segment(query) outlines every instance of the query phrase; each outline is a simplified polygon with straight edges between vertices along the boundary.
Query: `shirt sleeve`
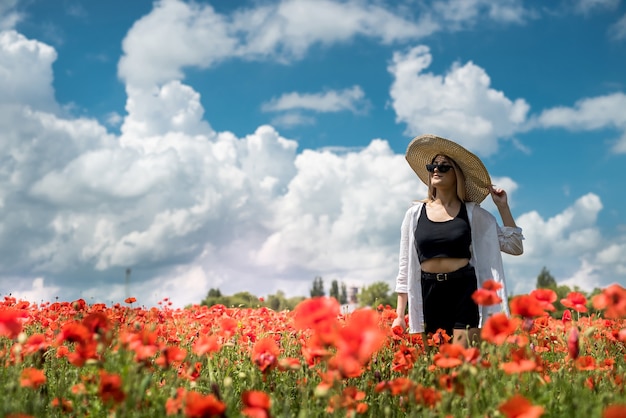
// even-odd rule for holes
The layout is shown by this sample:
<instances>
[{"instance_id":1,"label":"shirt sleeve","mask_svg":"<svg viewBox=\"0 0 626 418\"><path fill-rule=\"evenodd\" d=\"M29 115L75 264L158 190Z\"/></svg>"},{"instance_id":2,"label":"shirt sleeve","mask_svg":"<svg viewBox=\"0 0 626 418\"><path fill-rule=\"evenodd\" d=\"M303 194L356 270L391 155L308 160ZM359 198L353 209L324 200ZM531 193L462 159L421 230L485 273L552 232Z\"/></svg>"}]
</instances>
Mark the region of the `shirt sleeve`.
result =
<instances>
[{"instance_id":1,"label":"shirt sleeve","mask_svg":"<svg viewBox=\"0 0 626 418\"><path fill-rule=\"evenodd\" d=\"M398 274L396 278L396 286L395 291L398 293L408 293L408 273L409 251L410 217L411 209L408 209L405 215L401 227L401 233L399 257L399 261Z\"/></svg>"},{"instance_id":2,"label":"shirt sleeve","mask_svg":"<svg viewBox=\"0 0 626 418\"><path fill-rule=\"evenodd\" d=\"M473 219L472 228L474 252L476 259L476 267L478 282L478 287L482 287L483 283L487 280L491 279L503 286L497 292L502 300L500 304L488 306L480 306L479 310L480 316L479 328L483 326L486 320L492 315L499 312L503 312L509 316L508 299L508 295L501 252L502 250L502 241L500 237L500 230L502 229L503 234L515 232L510 230L506 231L509 227L500 228L498 225L496 219L492 214L477 206L473 213ZM518 236L521 246L521 228L518 232Z\"/></svg>"},{"instance_id":3,"label":"shirt sleeve","mask_svg":"<svg viewBox=\"0 0 626 418\"><path fill-rule=\"evenodd\" d=\"M521 255L523 252L523 241L524 239L521 228L517 227L497 226L497 232L498 238L501 251L513 255Z\"/></svg>"}]
</instances>

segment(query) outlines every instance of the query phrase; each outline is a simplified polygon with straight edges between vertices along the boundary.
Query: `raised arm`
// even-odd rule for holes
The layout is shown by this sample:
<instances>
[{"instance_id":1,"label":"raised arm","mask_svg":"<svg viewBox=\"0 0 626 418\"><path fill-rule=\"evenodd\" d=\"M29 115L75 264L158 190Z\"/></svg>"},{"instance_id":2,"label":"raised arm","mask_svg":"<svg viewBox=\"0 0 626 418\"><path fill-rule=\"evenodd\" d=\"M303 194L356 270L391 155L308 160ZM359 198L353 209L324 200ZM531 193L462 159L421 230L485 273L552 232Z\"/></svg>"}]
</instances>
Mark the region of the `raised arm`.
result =
<instances>
[{"instance_id":1,"label":"raised arm","mask_svg":"<svg viewBox=\"0 0 626 418\"><path fill-rule=\"evenodd\" d=\"M508 202L508 198L505 190L492 186L490 191L493 201L497 208L501 218L503 227L502 228L498 227L498 237L501 251L513 255L521 255L523 252L523 237L521 229L516 224L510 209Z\"/></svg>"},{"instance_id":2,"label":"raised arm","mask_svg":"<svg viewBox=\"0 0 626 418\"><path fill-rule=\"evenodd\" d=\"M516 228L517 226L510 210L508 203L508 197L505 190L494 186L492 186L490 192L492 199L498 210L501 217L503 226Z\"/></svg>"}]
</instances>

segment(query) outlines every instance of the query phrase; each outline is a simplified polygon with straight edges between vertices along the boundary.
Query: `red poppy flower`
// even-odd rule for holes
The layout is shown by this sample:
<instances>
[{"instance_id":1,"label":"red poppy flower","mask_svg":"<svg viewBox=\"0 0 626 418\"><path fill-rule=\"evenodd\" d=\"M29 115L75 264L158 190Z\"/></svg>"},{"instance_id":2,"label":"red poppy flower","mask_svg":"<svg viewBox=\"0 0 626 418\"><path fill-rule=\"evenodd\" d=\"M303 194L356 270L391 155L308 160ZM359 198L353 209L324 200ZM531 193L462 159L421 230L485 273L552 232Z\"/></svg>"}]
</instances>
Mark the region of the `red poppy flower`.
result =
<instances>
[{"instance_id":1,"label":"red poppy flower","mask_svg":"<svg viewBox=\"0 0 626 418\"><path fill-rule=\"evenodd\" d=\"M534 297L529 295L520 295L512 299L510 303L511 313L526 318L531 318L543 315L545 313L541 303Z\"/></svg>"},{"instance_id":2,"label":"red poppy flower","mask_svg":"<svg viewBox=\"0 0 626 418\"><path fill-rule=\"evenodd\" d=\"M87 360L94 359L98 359L97 346L96 341L92 341L87 343L78 343L75 348L75 352L70 352L67 354L67 358L70 363L78 367L82 367L86 362Z\"/></svg>"},{"instance_id":3,"label":"red poppy flower","mask_svg":"<svg viewBox=\"0 0 626 418\"><path fill-rule=\"evenodd\" d=\"M394 321L398 316L396 311L389 306L387 305L383 311L381 313L381 317L384 321L386 323L390 323Z\"/></svg>"},{"instance_id":4,"label":"red poppy flower","mask_svg":"<svg viewBox=\"0 0 626 418\"><path fill-rule=\"evenodd\" d=\"M214 394L203 395L195 391L190 391L185 395L184 410L186 417L191 418L201 418L221 416L224 412L227 406L213 395Z\"/></svg>"},{"instance_id":5,"label":"red poppy flower","mask_svg":"<svg viewBox=\"0 0 626 418\"><path fill-rule=\"evenodd\" d=\"M350 353L343 351L337 351L337 353L331 358L327 362L329 369L339 372L342 378L355 378L360 376L364 371L364 365L360 362Z\"/></svg>"},{"instance_id":6,"label":"red poppy flower","mask_svg":"<svg viewBox=\"0 0 626 418\"><path fill-rule=\"evenodd\" d=\"M204 335L201 335L198 340L196 340L193 346L193 352L197 355L201 356L210 353L208 354L219 352L222 346L217 335L212 335L208 336Z\"/></svg>"},{"instance_id":7,"label":"red poppy flower","mask_svg":"<svg viewBox=\"0 0 626 418\"><path fill-rule=\"evenodd\" d=\"M540 306L545 310L550 311L555 311L555 306L554 308L553 303L557 300L557 296L556 292L550 289L540 288L542 289L535 289L529 294L539 301Z\"/></svg>"},{"instance_id":8,"label":"red poppy flower","mask_svg":"<svg viewBox=\"0 0 626 418\"><path fill-rule=\"evenodd\" d=\"M626 317L626 289L617 284L613 284L604 289L601 293L593 297L592 302L595 309L605 310L604 317L614 319Z\"/></svg>"},{"instance_id":9,"label":"red poppy flower","mask_svg":"<svg viewBox=\"0 0 626 418\"><path fill-rule=\"evenodd\" d=\"M411 379L404 377L399 377L387 382L387 387L390 391L391 394L395 396L399 395L406 394L414 388L415 384Z\"/></svg>"},{"instance_id":10,"label":"red poppy flower","mask_svg":"<svg viewBox=\"0 0 626 418\"><path fill-rule=\"evenodd\" d=\"M63 341L74 342L81 344L85 344L93 339L92 337L93 335L90 331L84 324L77 322L70 322L65 324L62 328L61 333L57 336L57 341L60 345Z\"/></svg>"},{"instance_id":11,"label":"red poppy flower","mask_svg":"<svg viewBox=\"0 0 626 418\"><path fill-rule=\"evenodd\" d=\"M152 357L161 349L157 342L158 336L157 332L148 330L144 328L139 331L140 332L123 335L120 338L123 342L127 344L130 349L135 352L135 361L140 362L144 361Z\"/></svg>"},{"instance_id":12,"label":"red poppy flower","mask_svg":"<svg viewBox=\"0 0 626 418\"><path fill-rule=\"evenodd\" d=\"M29 337L23 345L23 353L26 355L32 354L38 352L43 352L49 348L50 344L47 339L45 335L41 334L34 334Z\"/></svg>"},{"instance_id":13,"label":"red poppy flower","mask_svg":"<svg viewBox=\"0 0 626 418\"><path fill-rule=\"evenodd\" d=\"M524 397L520 395L515 395L499 406L498 410L508 418L538 418L543 414L544 408L540 406L534 406Z\"/></svg>"},{"instance_id":14,"label":"red poppy flower","mask_svg":"<svg viewBox=\"0 0 626 418\"><path fill-rule=\"evenodd\" d=\"M417 385L414 392L415 401L419 404L426 406L432 409L438 404L442 397L441 393L435 389L430 387L425 387L421 385Z\"/></svg>"},{"instance_id":15,"label":"red poppy flower","mask_svg":"<svg viewBox=\"0 0 626 418\"><path fill-rule=\"evenodd\" d=\"M581 356L576 359L576 367L580 370L596 370L596 364L595 359L591 356Z\"/></svg>"},{"instance_id":16,"label":"red poppy flower","mask_svg":"<svg viewBox=\"0 0 626 418\"><path fill-rule=\"evenodd\" d=\"M338 410L346 410L346 415L351 417L354 413L361 414L366 412L368 408L367 404L361 401L366 398L365 392L360 391L355 388L350 386L345 388L342 393L331 397L327 408L327 412L332 413Z\"/></svg>"},{"instance_id":17,"label":"red poppy flower","mask_svg":"<svg viewBox=\"0 0 626 418\"><path fill-rule=\"evenodd\" d=\"M233 335L234 335L238 327L238 321L233 318L229 317L224 317L219 321L219 325L222 332L225 338L229 338Z\"/></svg>"},{"instance_id":18,"label":"red poppy flower","mask_svg":"<svg viewBox=\"0 0 626 418\"><path fill-rule=\"evenodd\" d=\"M22 329L22 324L24 320L27 316L27 313L23 311L15 309L7 309L5 310L0 310L0 336L4 336L12 339L18 336Z\"/></svg>"},{"instance_id":19,"label":"red poppy flower","mask_svg":"<svg viewBox=\"0 0 626 418\"><path fill-rule=\"evenodd\" d=\"M378 350L382 347L385 342L386 335L379 323L379 314L373 310L365 309L360 309L353 312L348 318L345 325L339 330L334 344L337 348L339 356L340 355L353 357L360 365L365 365Z\"/></svg>"},{"instance_id":20,"label":"red poppy flower","mask_svg":"<svg viewBox=\"0 0 626 418\"><path fill-rule=\"evenodd\" d=\"M125 299L125 303L130 304L135 303L137 299L134 297L129 297Z\"/></svg>"},{"instance_id":21,"label":"red poppy flower","mask_svg":"<svg viewBox=\"0 0 626 418\"><path fill-rule=\"evenodd\" d=\"M381 393L386 390L388 389L388 383L387 381L383 381L378 383L377 383L374 388L375 393Z\"/></svg>"},{"instance_id":22,"label":"red poppy flower","mask_svg":"<svg viewBox=\"0 0 626 418\"><path fill-rule=\"evenodd\" d=\"M610 405L606 407L603 411L602 416L602 418L622 418L626 416L626 404L613 404L615 405Z\"/></svg>"},{"instance_id":23,"label":"red poppy flower","mask_svg":"<svg viewBox=\"0 0 626 418\"><path fill-rule=\"evenodd\" d=\"M73 385L70 390L71 393L75 395L81 396L87 394L87 389L84 383L79 383L74 385Z\"/></svg>"},{"instance_id":24,"label":"red poppy flower","mask_svg":"<svg viewBox=\"0 0 626 418\"><path fill-rule=\"evenodd\" d=\"M587 312L588 310L586 306L587 301L585 296L579 292L570 292L567 297L560 300L561 304L566 307L574 310L578 312Z\"/></svg>"},{"instance_id":25,"label":"red poppy flower","mask_svg":"<svg viewBox=\"0 0 626 418\"><path fill-rule=\"evenodd\" d=\"M181 411L183 407L183 403L187 393L187 389L180 387L176 389L176 395L172 398L168 398L165 405L166 413L168 416L177 414Z\"/></svg>"},{"instance_id":26,"label":"red poppy flower","mask_svg":"<svg viewBox=\"0 0 626 418\"><path fill-rule=\"evenodd\" d=\"M328 344L333 343L338 325L338 317L340 313L340 305L336 299L328 297L315 297L304 301L297 305L293 312L295 328L301 330L311 329L315 331L319 339Z\"/></svg>"},{"instance_id":27,"label":"red poppy flower","mask_svg":"<svg viewBox=\"0 0 626 418\"><path fill-rule=\"evenodd\" d=\"M72 308L77 311L82 311L86 309L87 308L87 304L85 300L81 298L76 300L71 303Z\"/></svg>"},{"instance_id":28,"label":"red poppy flower","mask_svg":"<svg viewBox=\"0 0 626 418\"><path fill-rule=\"evenodd\" d=\"M528 357L526 352L524 348L516 348L512 349L510 362L501 363L500 367L505 373L510 374L521 373L535 370L537 367L537 362L534 360Z\"/></svg>"},{"instance_id":29,"label":"red poppy flower","mask_svg":"<svg viewBox=\"0 0 626 418\"><path fill-rule=\"evenodd\" d=\"M278 362L278 357L280 354L280 350L273 337L266 337L257 341L254 346L251 354L253 362L257 365L262 372L264 372L276 366Z\"/></svg>"},{"instance_id":30,"label":"red poppy flower","mask_svg":"<svg viewBox=\"0 0 626 418\"><path fill-rule=\"evenodd\" d=\"M73 412L74 408L73 406L73 402L71 400L55 397L51 402L51 406L54 408L58 408L64 413L68 413Z\"/></svg>"},{"instance_id":31,"label":"red poppy flower","mask_svg":"<svg viewBox=\"0 0 626 418\"><path fill-rule=\"evenodd\" d=\"M179 378L184 379L195 382L199 378L202 371L202 362L196 362L192 365L185 363L181 364L178 368L177 374Z\"/></svg>"},{"instance_id":32,"label":"red poppy flower","mask_svg":"<svg viewBox=\"0 0 626 418\"><path fill-rule=\"evenodd\" d=\"M315 297L306 300L297 305L294 311L294 325L299 329L307 329L311 328L315 329L320 324L330 321L334 321L340 313L340 306L336 299L328 297Z\"/></svg>"},{"instance_id":33,"label":"red poppy flower","mask_svg":"<svg viewBox=\"0 0 626 418\"><path fill-rule=\"evenodd\" d=\"M43 371L38 369L29 367L24 369L21 373L20 380L20 386L23 387L32 388L36 389L46 383L46 377Z\"/></svg>"},{"instance_id":34,"label":"red poppy flower","mask_svg":"<svg viewBox=\"0 0 626 418\"><path fill-rule=\"evenodd\" d=\"M457 372L454 372L450 374L444 374L439 377L439 386L444 390L448 392L453 392L461 396L465 396L465 387L461 381Z\"/></svg>"},{"instance_id":35,"label":"red poppy flower","mask_svg":"<svg viewBox=\"0 0 626 418\"><path fill-rule=\"evenodd\" d=\"M109 319L104 313L100 312L95 312L89 314L83 318L82 323L91 333L95 333L102 334L111 329L112 325Z\"/></svg>"},{"instance_id":36,"label":"red poppy flower","mask_svg":"<svg viewBox=\"0 0 626 418\"><path fill-rule=\"evenodd\" d=\"M100 312L89 313L82 321L82 324L88 329L92 336L96 333L99 337L99 341L107 345L111 340L113 336L112 333L113 325L109 319L104 313Z\"/></svg>"},{"instance_id":37,"label":"red poppy flower","mask_svg":"<svg viewBox=\"0 0 626 418\"><path fill-rule=\"evenodd\" d=\"M489 279L482 283L482 288L491 291L497 291L503 288L503 284L492 279Z\"/></svg>"},{"instance_id":38,"label":"red poppy flower","mask_svg":"<svg viewBox=\"0 0 626 418\"><path fill-rule=\"evenodd\" d=\"M179 364L184 361L187 355L187 351L177 346L167 346L161 351L161 355L157 358L155 362L162 367L167 368L174 364Z\"/></svg>"},{"instance_id":39,"label":"red poppy flower","mask_svg":"<svg viewBox=\"0 0 626 418\"><path fill-rule=\"evenodd\" d=\"M488 318L481 330L481 338L486 341L499 345L504 343L510 335L514 333L519 325L519 318L509 318L505 313L497 313Z\"/></svg>"},{"instance_id":40,"label":"red poppy flower","mask_svg":"<svg viewBox=\"0 0 626 418\"><path fill-rule=\"evenodd\" d=\"M262 391L257 391L251 390L249 391L244 391L242 395L242 399L244 406L241 413L245 416L253 418L267 418L271 417L270 413L271 401L269 395Z\"/></svg>"},{"instance_id":41,"label":"red poppy flower","mask_svg":"<svg viewBox=\"0 0 626 418\"><path fill-rule=\"evenodd\" d=\"M111 374L101 369L100 374L99 394L103 402L110 402L119 403L124 400L126 396L122 389L122 381L121 377L117 374Z\"/></svg>"},{"instance_id":42,"label":"red poppy flower","mask_svg":"<svg viewBox=\"0 0 626 418\"><path fill-rule=\"evenodd\" d=\"M428 343L432 346L432 345L437 346L441 345L446 344L452 339L452 337L448 335L446 331L443 329L439 328L436 332L431 335L430 336Z\"/></svg>"},{"instance_id":43,"label":"red poppy flower","mask_svg":"<svg viewBox=\"0 0 626 418\"><path fill-rule=\"evenodd\" d=\"M391 328L391 335L394 340L402 340L404 336L405 332L405 330L403 330L401 326L395 326Z\"/></svg>"},{"instance_id":44,"label":"red poppy flower","mask_svg":"<svg viewBox=\"0 0 626 418\"><path fill-rule=\"evenodd\" d=\"M417 359L417 349L414 347L410 347L405 345L401 345L395 353L394 358L392 362L392 370L400 372L406 374L412 369L414 364Z\"/></svg>"},{"instance_id":45,"label":"red poppy flower","mask_svg":"<svg viewBox=\"0 0 626 418\"><path fill-rule=\"evenodd\" d=\"M458 344L445 344L440 346L439 351L434 357L433 360L435 366L442 368L453 368L459 366L465 362L465 348Z\"/></svg>"},{"instance_id":46,"label":"red poppy flower","mask_svg":"<svg viewBox=\"0 0 626 418\"><path fill-rule=\"evenodd\" d=\"M479 288L472 294L472 298L477 305L482 306L487 306L496 305L502 302L502 298L498 295L496 291L488 290L483 288Z\"/></svg>"}]
</instances>

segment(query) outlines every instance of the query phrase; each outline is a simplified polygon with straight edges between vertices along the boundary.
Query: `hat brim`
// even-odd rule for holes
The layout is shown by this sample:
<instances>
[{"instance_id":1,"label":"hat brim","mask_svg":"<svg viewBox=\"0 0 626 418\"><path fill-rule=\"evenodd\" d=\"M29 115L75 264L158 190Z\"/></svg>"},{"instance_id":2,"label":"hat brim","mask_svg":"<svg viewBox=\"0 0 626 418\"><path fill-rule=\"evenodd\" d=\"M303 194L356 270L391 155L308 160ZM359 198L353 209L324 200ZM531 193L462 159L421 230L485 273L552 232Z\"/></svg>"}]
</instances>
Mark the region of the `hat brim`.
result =
<instances>
[{"instance_id":1,"label":"hat brim","mask_svg":"<svg viewBox=\"0 0 626 418\"><path fill-rule=\"evenodd\" d=\"M433 159L438 155L444 155L452 158L462 171L465 178L466 196L466 200L478 203L482 202L490 192L490 188L492 183L488 172L481 160L475 155L460 145L448 139L429 134L426 134L415 137L408 146L405 157L410 166L424 184L428 185L429 179L429 174L426 169L426 165L432 163Z\"/></svg>"}]
</instances>

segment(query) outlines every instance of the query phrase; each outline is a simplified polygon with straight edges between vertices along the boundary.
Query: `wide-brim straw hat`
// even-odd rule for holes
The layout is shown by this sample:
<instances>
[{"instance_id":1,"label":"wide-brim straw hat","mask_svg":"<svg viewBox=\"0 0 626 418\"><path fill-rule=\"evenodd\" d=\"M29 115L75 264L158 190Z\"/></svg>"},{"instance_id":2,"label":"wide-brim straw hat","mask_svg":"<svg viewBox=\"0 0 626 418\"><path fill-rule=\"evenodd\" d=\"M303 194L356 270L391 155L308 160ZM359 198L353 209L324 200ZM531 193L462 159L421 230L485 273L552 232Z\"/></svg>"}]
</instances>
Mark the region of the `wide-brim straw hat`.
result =
<instances>
[{"instance_id":1,"label":"wide-brim straw hat","mask_svg":"<svg viewBox=\"0 0 626 418\"><path fill-rule=\"evenodd\" d=\"M407 147L406 156L406 160L423 183L429 185L429 173L426 169L426 164L431 164L434 158L438 155L444 155L454 160L461 170L465 178L466 196L466 200L478 203L482 202L490 192L490 188L492 183L488 172L481 160L475 155L460 145L448 139L430 134L426 134L415 137Z\"/></svg>"}]
</instances>

